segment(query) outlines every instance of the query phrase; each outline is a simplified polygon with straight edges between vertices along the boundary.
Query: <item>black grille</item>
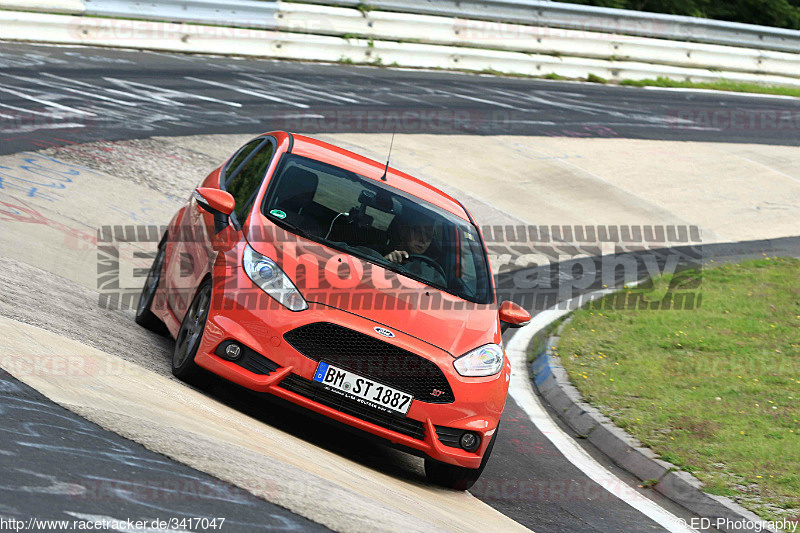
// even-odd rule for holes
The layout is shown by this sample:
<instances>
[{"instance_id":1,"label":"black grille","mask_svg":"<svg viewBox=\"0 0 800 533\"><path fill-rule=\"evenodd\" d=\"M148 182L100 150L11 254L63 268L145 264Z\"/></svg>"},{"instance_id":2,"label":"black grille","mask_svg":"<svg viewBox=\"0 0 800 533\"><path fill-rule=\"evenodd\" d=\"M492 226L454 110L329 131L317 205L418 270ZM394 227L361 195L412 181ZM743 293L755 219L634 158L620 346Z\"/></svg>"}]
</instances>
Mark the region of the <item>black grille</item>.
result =
<instances>
[{"instance_id":1,"label":"black grille","mask_svg":"<svg viewBox=\"0 0 800 533\"><path fill-rule=\"evenodd\" d=\"M284 334L285 340L303 355L317 361L323 361L412 394L415 400L430 403L450 403L454 401L454 395L444 374L435 363L392 344L335 324L320 322L299 327Z\"/></svg>"},{"instance_id":2,"label":"black grille","mask_svg":"<svg viewBox=\"0 0 800 533\"><path fill-rule=\"evenodd\" d=\"M242 349L242 357L238 360L233 362L251 372L261 375L268 375L280 368L280 365L263 356L257 352L237 342ZM235 341L224 341L215 349L215 354L224 358L225 349Z\"/></svg>"},{"instance_id":3,"label":"black grille","mask_svg":"<svg viewBox=\"0 0 800 533\"><path fill-rule=\"evenodd\" d=\"M280 382L279 386L285 389L342 412L374 424L419 440L424 440L425 436L424 423L399 415L383 412L331 391L326 390L320 385L294 374L291 374Z\"/></svg>"}]
</instances>

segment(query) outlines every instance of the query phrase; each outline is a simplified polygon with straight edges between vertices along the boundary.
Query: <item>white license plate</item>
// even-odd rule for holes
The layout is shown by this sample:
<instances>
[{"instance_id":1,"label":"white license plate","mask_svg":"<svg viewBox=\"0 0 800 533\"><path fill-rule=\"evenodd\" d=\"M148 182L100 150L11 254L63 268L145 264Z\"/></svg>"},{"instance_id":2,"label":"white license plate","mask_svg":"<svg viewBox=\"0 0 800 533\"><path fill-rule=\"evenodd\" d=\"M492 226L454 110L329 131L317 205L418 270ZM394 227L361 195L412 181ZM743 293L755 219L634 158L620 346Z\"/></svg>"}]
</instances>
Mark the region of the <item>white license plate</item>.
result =
<instances>
[{"instance_id":1,"label":"white license plate","mask_svg":"<svg viewBox=\"0 0 800 533\"><path fill-rule=\"evenodd\" d=\"M371 406L383 411L396 412L406 415L414 397L406 393L343 369L334 366L324 362L320 362L315 373L313 380L322 384L327 388L363 404Z\"/></svg>"}]
</instances>

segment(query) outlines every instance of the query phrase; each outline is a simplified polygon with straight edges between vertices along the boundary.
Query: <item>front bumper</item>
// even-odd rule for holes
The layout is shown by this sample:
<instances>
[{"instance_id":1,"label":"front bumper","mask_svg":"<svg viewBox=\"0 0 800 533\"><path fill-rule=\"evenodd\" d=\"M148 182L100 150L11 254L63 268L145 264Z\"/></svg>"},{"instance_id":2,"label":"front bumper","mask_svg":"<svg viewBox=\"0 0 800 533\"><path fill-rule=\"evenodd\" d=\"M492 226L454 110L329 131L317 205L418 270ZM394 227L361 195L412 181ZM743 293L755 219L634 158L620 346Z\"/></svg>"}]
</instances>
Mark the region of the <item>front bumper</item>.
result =
<instances>
[{"instance_id":1,"label":"front bumper","mask_svg":"<svg viewBox=\"0 0 800 533\"><path fill-rule=\"evenodd\" d=\"M253 300L243 301L241 292L215 285L212 305L202 342L195 359L198 365L228 380L255 391L272 394L332 419L367 432L440 461L468 468L478 468L499 421L505 403L510 375L510 366L508 362L499 374L486 378L464 378L457 374L452 365L452 356L439 354L430 357L444 373L456 399L451 403L428 403L415 399L406 416L389 414L344 398L317 385L312 379L318 363L295 350L283 337L286 332L313 322L329 322L375 337L374 327L378 324L362 317L327 306L311 303L307 311L293 312L276 305L253 305ZM248 360L253 359L255 364L228 361L213 353L224 343L233 339L247 348ZM453 430L469 430L481 435L481 444L474 453L453 446ZM391 342L415 354L429 354L432 350L429 344L398 332ZM265 293L261 302L272 302ZM246 278L240 282L246 287L250 280Z\"/></svg>"}]
</instances>

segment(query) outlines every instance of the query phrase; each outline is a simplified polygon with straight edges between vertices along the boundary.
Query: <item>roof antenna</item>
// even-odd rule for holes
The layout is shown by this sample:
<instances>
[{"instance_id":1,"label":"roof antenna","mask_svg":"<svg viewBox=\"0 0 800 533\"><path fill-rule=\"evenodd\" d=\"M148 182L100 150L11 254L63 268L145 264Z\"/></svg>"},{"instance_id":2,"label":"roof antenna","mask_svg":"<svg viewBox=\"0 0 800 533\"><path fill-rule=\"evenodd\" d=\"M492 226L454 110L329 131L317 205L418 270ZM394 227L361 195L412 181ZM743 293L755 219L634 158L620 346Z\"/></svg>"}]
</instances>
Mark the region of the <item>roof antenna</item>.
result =
<instances>
[{"instance_id":1,"label":"roof antenna","mask_svg":"<svg viewBox=\"0 0 800 533\"><path fill-rule=\"evenodd\" d=\"M396 127L393 131L393 133L390 146L389 154L387 158L387 161L384 173L381 178L382 181L387 181L387 177L389 165L390 158L392 153L393 143L396 131Z\"/></svg>"}]
</instances>

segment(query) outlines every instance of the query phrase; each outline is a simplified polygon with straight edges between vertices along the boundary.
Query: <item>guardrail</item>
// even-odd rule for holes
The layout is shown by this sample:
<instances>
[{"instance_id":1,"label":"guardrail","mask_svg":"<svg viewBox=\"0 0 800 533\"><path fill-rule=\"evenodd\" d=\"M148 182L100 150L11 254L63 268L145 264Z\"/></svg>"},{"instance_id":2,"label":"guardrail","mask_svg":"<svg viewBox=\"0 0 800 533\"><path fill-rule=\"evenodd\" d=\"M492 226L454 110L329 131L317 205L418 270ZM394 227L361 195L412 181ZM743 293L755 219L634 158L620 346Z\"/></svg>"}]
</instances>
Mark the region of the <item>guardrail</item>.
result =
<instances>
[{"instance_id":1,"label":"guardrail","mask_svg":"<svg viewBox=\"0 0 800 533\"><path fill-rule=\"evenodd\" d=\"M0 38L88 44L209 53L221 53L284 58L512 73L537 76L551 74L580 79L591 74L614 80L651 78L659 76L698 81L728 80L800 86L800 54L605 33L508 23L498 24L479 20L294 2L247 0L165 0L146 2L131 0L83 0L82 17L76 20L45 19L52 33L33 30L37 13L5 12L10 19L0 25ZM75 3L80 0L0 0L0 6L32 11L44 5ZM461 1L464 5L529 4L535 0L487 0L480 2ZM447 4L450 0L421 0L420 9ZM384 4L401 5L411 0L373 0ZM132 27L137 20L152 20L156 25ZM354 0L321 0L328 3L359 4ZM227 33L203 28L228 27ZM69 24L71 29L55 28L60 24Z\"/></svg>"},{"instance_id":2,"label":"guardrail","mask_svg":"<svg viewBox=\"0 0 800 533\"><path fill-rule=\"evenodd\" d=\"M706 69L794 77L800 77L800 56L779 52L600 33L512 24L497 25L480 21L380 11L361 12L357 10L295 3L278 2L277 27L283 31L357 37L406 43L417 43L518 52L549 56L607 60L606 71L624 67L627 61L696 69ZM610 72L605 73L612 78L619 77Z\"/></svg>"},{"instance_id":3,"label":"guardrail","mask_svg":"<svg viewBox=\"0 0 800 533\"><path fill-rule=\"evenodd\" d=\"M89 15L113 17L124 17L149 20L211 24L222 23L227 26L234 26L264 28L277 28L275 13L279 10L277 1L246 0L170 0L148 1L126 0L82 0L86 9L85 14Z\"/></svg>"},{"instance_id":4,"label":"guardrail","mask_svg":"<svg viewBox=\"0 0 800 533\"><path fill-rule=\"evenodd\" d=\"M38 11L52 13L81 14L86 10L82 0L0 0L0 9L15 10Z\"/></svg>"},{"instance_id":5,"label":"guardrail","mask_svg":"<svg viewBox=\"0 0 800 533\"><path fill-rule=\"evenodd\" d=\"M791 52L800 52L800 31L706 19L564 3L540 0L292 0L303 3L356 8L360 7L366 12L373 10L423 14L550 27L683 41Z\"/></svg>"}]
</instances>

